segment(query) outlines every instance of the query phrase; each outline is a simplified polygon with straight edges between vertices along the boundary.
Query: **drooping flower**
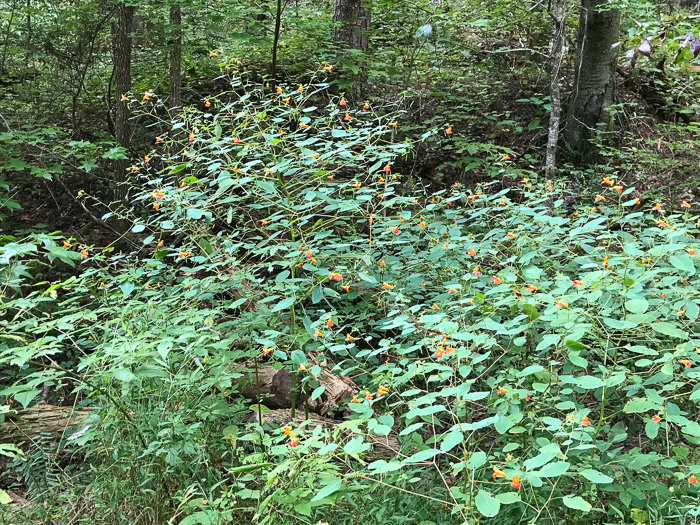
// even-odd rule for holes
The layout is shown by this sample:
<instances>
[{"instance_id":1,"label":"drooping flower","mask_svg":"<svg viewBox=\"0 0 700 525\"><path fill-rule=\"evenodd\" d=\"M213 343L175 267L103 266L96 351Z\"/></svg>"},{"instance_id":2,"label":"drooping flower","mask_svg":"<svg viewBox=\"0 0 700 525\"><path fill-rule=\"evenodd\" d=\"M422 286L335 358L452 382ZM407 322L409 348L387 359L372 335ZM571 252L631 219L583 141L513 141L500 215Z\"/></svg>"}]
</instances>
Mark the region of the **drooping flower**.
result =
<instances>
[{"instance_id":1,"label":"drooping flower","mask_svg":"<svg viewBox=\"0 0 700 525\"><path fill-rule=\"evenodd\" d=\"M661 417L657 415L656 415L651 418L651 421L655 423L659 423L661 421Z\"/></svg>"},{"instance_id":2,"label":"drooping flower","mask_svg":"<svg viewBox=\"0 0 700 525\"><path fill-rule=\"evenodd\" d=\"M374 397L373 396L371 392L367 391L365 393L365 399L370 400Z\"/></svg>"},{"instance_id":3,"label":"drooping flower","mask_svg":"<svg viewBox=\"0 0 700 525\"><path fill-rule=\"evenodd\" d=\"M340 107L341 106L345 106L347 104L345 98L343 97L342 96L339 102Z\"/></svg>"},{"instance_id":4,"label":"drooping flower","mask_svg":"<svg viewBox=\"0 0 700 525\"><path fill-rule=\"evenodd\" d=\"M510 391L500 386L498 386L497 390L497 394L502 394L507 393Z\"/></svg>"},{"instance_id":5,"label":"drooping flower","mask_svg":"<svg viewBox=\"0 0 700 525\"><path fill-rule=\"evenodd\" d=\"M693 475L691 475L688 479L688 483L691 484L697 484L697 478Z\"/></svg>"},{"instance_id":6,"label":"drooping flower","mask_svg":"<svg viewBox=\"0 0 700 525\"><path fill-rule=\"evenodd\" d=\"M508 477L508 476L497 467L493 467L493 471L492 476L493 479L497 479L498 477L502 477L506 479L507 481Z\"/></svg>"},{"instance_id":7,"label":"drooping flower","mask_svg":"<svg viewBox=\"0 0 700 525\"><path fill-rule=\"evenodd\" d=\"M123 102L128 102L129 100L128 96L127 98L123 93L120 98L120 101Z\"/></svg>"},{"instance_id":8,"label":"drooping flower","mask_svg":"<svg viewBox=\"0 0 700 525\"><path fill-rule=\"evenodd\" d=\"M209 51L209 57L215 57L219 55L217 53L213 51Z\"/></svg>"},{"instance_id":9,"label":"drooping flower","mask_svg":"<svg viewBox=\"0 0 700 525\"><path fill-rule=\"evenodd\" d=\"M511 482L511 487L517 490L521 488L521 483L519 477L520 476L514 475Z\"/></svg>"},{"instance_id":10,"label":"drooping flower","mask_svg":"<svg viewBox=\"0 0 700 525\"><path fill-rule=\"evenodd\" d=\"M440 308L436 303L432 303L434 304L430 307L433 309L441 310L440 309Z\"/></svg>"},{"instance_id":11,"label":"drooping flower","mask_svg":"<svg viewBox=\"0 0 700 525\"><path fill-rule=\"evenodd\" d=\"M583 416L585 417L582 417L581 422L583 426L590 426L591 424L587 416Z\"/></svg>"},{"instance_id":12,"label":"drooping flower","mask_svg":"<svg viewBox=\"0 0 700 525\"><path fill-rule=\"evenodd\" d=\"M567 303L562 302L560 299L556 299L555 306L562 307L566 307L568 306Z\"/></svg>"},{"instance_id":13,"label":"drooping flower","mask_svg":"<svg viewBox=\"0 0 700 525\"><path fill-rule=\"evenodd\" d=\"M393 289L394 287L394 285L390 285L389 283L385 282L384 281L381 288L384 289Z\"/></svg>"},{"instance_id":14,"label":"drooping flower","mask_svg":"<svg viewBox=\"0 0 700 525\"><path fill-rule=\"evenodd\" d=\"M334 326L334 322L333 322L332 318L329 318L325 323L327 327L332 327Z\"/></svg>"},{"instance_id":15,"label":"drooping flower","mask_svg":"<svg viewBox=\"0 0 700 525\"><path fill-rule=\"evenodd\" d=\"M691 248L689 248L688 250L687 248L687 253L688 251L689 255L694 256L695 254L695 249Z\"/></svg>"},{"instance_id":16,"label":"drooping flower","mask_svg":"<svg viewBox=\"0 0 700 525\"><path fill-rule=\"evenodd\" d=\"M316 337L324 337L323 333L318 330L318 328L316 328L313 336Z\"/></svg>"},{"instance_id":17,"label":"drooping flower","mask_svg":"<svg viewBox=\"0 0 700 525\"><path fill-rule=\"evenodd\" d=\"M680 361L683 365L687 368L691 367L692 363L688 360L686 359L684 359Z\"/></svg>"},{"instance_id":18,"label":"drooping flower","mask_svg":"<svg viewBox=\"0 0 700 525\"><path fill-rule=\"evenodd\" d=\"M346 342L350 342L355 341L355 338L348 333L347 332L345 339Z\"/></svg>"},{"instance_id":19,"label":"drooping flower","mask_svg":"<svg viewBox=\"0 0 700 525\"><path fill-rule=\"evenodd\" d=\"M452 133L452 128L451 126L449 127L445 130L446 135L451 135Z\"/></svg>"},{"instance_id":20,"label":"drooping flower","mask_svg":"<svg viewBox=\"0 0 700 525\"><path fill-rule=\"evenodd\" d=\"M384 395L388 394L389 390L388 388L380 384L379 383L378 389L376 395L377 398L382 397L380 396Z\"/></svg>"},{"instance_id":21,"label":"drooping flower","mask_svg":"<svg viewBox=\"0 0 700 525\"><path fill-rule=\"evenodd\" d=\"M684 201L681 202L681 207L684 208L690 208L691 206L691 205Z\"/></svg>"},{"instance_id":22,"label":"drooping flower","mask_svg":"<svg viewBox=\"0 0 700 525\"><path fill-rule=\"evenodd\" d=\"M299 439L299 438L295 436L289 442L289 446L293 448L294 448L297 446Z\"/></svg>"},{"instance_id":23,"label":"drooping flower","mask_svg":"<svg viewBox=\"0 0 700 525\"><path fill-rule=\"evenodd\" d=\"M492 276L491 280L493 284L498 285L500 285L502 282L502 280L496 276Z\"/></svg>"},{"instance_id":24,"label":"drooping flower","mask_svg":"<svg viewBox=\"0 0 700 525\"><path fill-rule=\"evenodd\" d=\"M475 275L481 275L481 273L479 267L477 266L472 270L472 274Z\"/></svg>"},{"instance_id":25,"label":"drooping flower","mask_svg":"<svg viewBox=\"0 0 700 525\"><path fill-rule=\"evenodd\" d=\"M574 287L578 287L583 285L583 283L582 282L578 280L574 280L572 283Z\"/></svg>"}]
</instances>

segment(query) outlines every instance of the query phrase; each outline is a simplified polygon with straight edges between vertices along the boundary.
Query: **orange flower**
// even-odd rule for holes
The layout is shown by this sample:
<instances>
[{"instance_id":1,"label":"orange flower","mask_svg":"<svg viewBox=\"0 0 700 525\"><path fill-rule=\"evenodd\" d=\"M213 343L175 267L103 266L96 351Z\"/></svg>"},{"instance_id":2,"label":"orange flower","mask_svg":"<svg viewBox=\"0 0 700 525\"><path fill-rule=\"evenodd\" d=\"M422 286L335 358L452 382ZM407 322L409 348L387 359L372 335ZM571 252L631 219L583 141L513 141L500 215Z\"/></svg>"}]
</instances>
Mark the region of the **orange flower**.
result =
<instances>
[{"instance_id":1,"label":"orange flower","mask_svg":"<svg viewBox=\"0 0 700 525\"><path fill-rule=\"evenodd\" d=\"M344 97L341 97L340 102L339 100L339 104L340 106L344 106L346 105L346 101Z\"/></svg>"},{"instance_id":2,"label":"orange flower","mask_svg":"<svg viewBox=\"0 0 700 525\"><path fill-rule=\"evenodd\" d=\"M479 267L477 266L472 270L472 274L475 275L481 275L481 273Z\"/></svg>"},{"instance_id":3,"label":"orange flower","mask_svg":"<svg viewBox=\"0 0 700 525\"><path fill-rule=\"evenodd\" d=\"M299 93L303 93L304 90L302 85L299 85L299 88L297 90Z\"/></svg>"},{"instance_id":4,"label":"orange flower","mask_svg":"<svg viewBox=\"0 0 700 525\"><path fill-rule=\"evenodd\" d=\"M492 276L491 280L493 284L498 285L500 285L502 282L502 280L496 276Z\"/></svg>"},{"instance_id":5,"label":"orange flower","mask_svg":"<svg viewBox=\"0 0 700 525\"><path fill-rule=\"evenodd\" d=\"M471 247L467 253L469 257L470 255L470 257L475 255L476 253Z\"/></svg>"},{"instance_id":6,"label":"orange flower","mask_svg":"<svg viewBox=\"0 0 700 525\"><path fill-rule=\"evenodd\" d=\"M293 436L296 434L294 434L289 426L284 426L283 429L283 435L286 436Z\"/></svg>"},{"instance_id":7,"label":"orange flower","mask_svg":"<svg viewBox=\"0 0 700 525\"><path fill-rule=\"evenodd\" d=\"M669 225L665 221L661 220L660 220L657 225L659 228L668 227Z\"/></svg>"},{"instance_id":8,"label":"orange flower","mask_svg":"<svg viewBox=\"0 0 700 525\"><path fill-rule=\"evenodd\" d=\"M449 127L445 130L446 135L451 135L452 133L452 128L451 126Z\"/></svg>"},{"instance_id":9,"label":"orange flower","mask_svg":"<svg viewBox=\"0 0 700 525\"><path fill-rule=\"evenodd\" d=\"M341 288L347 292L345 293L349 293L350 290L348 289L350 288L349 285L341 285Z\"/></svg>"},{"instance_id":10,"label":"orange flower","mask_svg":"<svg viewBox=\"0 0 700 525\"><path fill-rule=\"evenodd\" d=\"M88 251L86 250L82 250L81 255L81 259L84 259L88 257Z\"/></svg>"},{"instance_id":11,"label":"orange flower","mask_svg":"<svg viewBox=\"0 0 700 525\"><path fill-rule=\"evenodd\" d=\"M574 287L578 287L583 285L583 283L582 282L578 280L574 280L572 283Z\"/></svg>"},{"instance_id":12,"label":"orange flower","mask_svg":"<svg viewBox=\"0 0 700 525\"><path fill-rule=\"evenodd\" d=\"M156 137L155 141L158 143L163 141L164 140L160 137Z\"/></svg>"},{"instance_id":13,"label":"orange flower","mask_svg":"<svg viewBox=\"0 0 700 525\"><path fill-rule=\"evenodd\" d=\"M604 268L608 268L608 256L605 256L604 259L602 266Z\"/></svg>"},{"instance_id":14,"label":"orange flower","mask_svg":"<svg viewBox=\"0 0 700 525\"><path fill-rule=\"evenodd\" d=\"M371 393L372 392L366 391L364 398L370 401L373 397Z\"/></svg>"},{"instance_id":15,"label":"orange flower","mask_svg":"<svg viewBox=\"0 0 700 525\"><path fill-rule=\"evenodd\" d=\"M360 189L361 187L361 182L357 182L352 185L352 187L354 187L356 189Z\"/></svg>"},{"instance_id":16,"label":"orange flower","mask_svg":"<svg viewBox=\"0 0 700 525\"><path fill-rule=\"evenodd\" d=\"M555 306L566 307L568 306L567 303L562 302L560 299L557 299L555 303Z\"/></svg>"},{"instance_id":17,"label":"orange flower","mask_svg":"<svg viewBox=\"0 0 700 525\"><path fill-rule=\"evenodd\" d=\"M688 251L687 252L692 256L696 255L695 254L695 250L691 248L686 250Z\"/></svg>"},{"instance_id":18,"label":"orange flower","mask_svg":"<svg viewBox=\"0 0 700 525\"><path fill-rule=\"evenodd\" d=\"M63 247L66 248L70 248L72 245L68 240L64 240L63 243Z\"/></svg>"},{"instance_id":19,"label":"orange flower","mask_svg":"<svg viewBox=\"0 0 700 525\"><path fill-rule=\"evenodd\" d=\"M684 316L686 311L681 309L676 312L678 316Z\"/></svg>"},{"instance_id":20,"label":"orange flower","mask_svg":"<svg viewBox=\"0 0 700 525\"><path fill-rule=\"evenodd\" d=\"M614 189L618 192L616 193L621 193L623 189L623 187L618 185L619 186L614 186L613 189Z\"/></svg>"},{"instance_id":21,"label":"orange flower","mask_svg":"<svg viewBox=\"0 0 700 525\"><path fill-rule=\"evenodd\" d=\"M273 350L273 348L269 347L271 348L263 348L262 351L263 355L266 356L272 352Z\"/></svg>"},{"instance_id":22,"label":"orange flower","mask_svg":"<svg viewBox=\"0 0 700 525\"><path fill-rule=\"evenodd\" d=\"M397 128L398 122L392 122L394 123L390 123L389 126L392 127Z\"/></svg>"},{"instance_id":23,"label":"orange flower","mask_svg":"<svg viewBox=\"0 0 700 525\"><path fill-rule=\"evenodd\" d=\"M601 195L597 195L595 198L595 201L606 201L606 198Z\"/></svg>"},{"instance_id":24,"label":"orange flower","mask_svg":"<svg viewBox=\"0 0 700 525\"><path fill-rule=\"evenodd\" d=\"M688 479L688 483L691 484L697 484L697 480L695 476L693 475L691 475Z\"/></svg>"},{"instance_id":25,"label":"orange flower","mask_svg":"<svg viewBox=\"0 0 700 525\"><path fill-rule=\"evenodd\" d=\"M294 448L297 446L299 439L298 437L293 437L289 442L289 446L293 448Z\"/></svg>"},{"instance_id":26,"label":"orange flower","mask_svg":"<svg viewBox=\"0 0 700 525\"><path fill-rule=\"evenodd\" d=\"M127 98L123 93L120 98L120 101L123 102L128 102L129 100L128 96Z\"/></svg>"},{"instance_id":27,"label":"orange flower","mask_svg":"<svg viewBox=\"0 0 700 525\"><path fill-rule=\"evenodd\" d=\"M506 161L511 159L510 155L509 154L505 154L499 159L499 163L500 162Z\"/></svg>"},{"instance_id":28,"label":"orange flower","mask_svg":"<svg viewBox=\"0 0 700 525\"><path fill-rule=\"evenodd\" d=\"M512 233L511 234L510 232L506 234L506 237L511 238L516 238L516 234Z\"/></svg>"},{"instance_id":29,"label":"orange flower","mask_svg":"<svg viewBox=\"0 0 700 525\"><path fill-rule=\"evenodd\" d=\"M357 398L356 396L353 396L351 403L360 403L360 402Z\"/></svg>"},{"instance_id":30,"label":"orange flower","mask_svg":"<svg viewBox=\"0 0 700 525\"><path fill-rule=\"evenodd\" d=\"M635 198L635 204L638 205L640 204L640 200L639 198Z\"/></svg>"},{"instance_id":31,"label":"orange flower","mask_svg":"<svg viewBox=\"0 0 700 525\"><path fill-rule=\"evenodd\" d=\"M615 182L608 177L604 177L601 183L602 184L607 184L613 187L614 183Z\"/></svg>"},{"instance_id":32,"label":"orange flower","mask_svg":"<svg viewBox=\"0 0 700 525\"><path fill-rule=\"evenodd\" d=\"M391 171L391 167L389 163L387 163L384 168L383 168L385 172L389 172Z\"/></svg>"},{"instance_id":33,"label":"orange flower","mask_svg":"<svg viewBox=\"0 0 700 525\"><path fill-rule=\"evenodd\" d=\"M533 292L534 292L538 290L538 288L532 285L528 285L528 291Z\"/></svg>"},{"instance_id":34,"label":"orange flower","mask_svg":"<svg viewBox=\"0 0 700 525\"><path fill-rule=\"evenodd\" d=\"M195 139L195 137L193 133L190 133L188 136L188 140L189 142L193 142Z\"/></svg>"},{"instance_id":35,"label":"orange flower","mask_svg":"<svg viewBox=\"0 0 700 525\"><path fill-rule=\"evenodd\" d=\"M307 370L304 364L300 364L297 370L300 371L305 371Z\"/></svg>"},{"instance_id":36,"label":"orange flower","mask_svg":"<svg viewBox=\"0 0 700 525\"><path fill-rule=\"evenodd\" d=\"M653 208L654 211L660 211L662 208L660 204L658 203L657 202Z\"/></svg>"},{"instance_id":37,"label":"orange flower","mask_svg":"<svg viewBox=\"0 0 700 525\"><path fill-rule=\"evenodd\" d=\"M454 289L455 288L450 288L448 291L448 293L458 293L458 290Z\"/></svg>"},{"instance_id":38,"label":"orange flower","mask_svg":"<svg viewBox=\"0 0 700 525\"><path fill-rule=\"evenodd\" d=\"M148 92L145 92L143 98L143 100L150 100L152 94Z\"/></svg>"},{"instance_id":39,"label":"orange flower","mask_svg":"<svg viewBox=\"0 0 700 525\"><path fill-rule=\"evenodd\" d=\"M441 310L440 309L440 308L436 303L432 303L434 304L430 307L433 309Z\"/></svg>"},{"instance_id":40,"label":"orange flower","mask_svg":"<svg viewBox=\"0 0 700 525\"><path fill-rule=\"evenodd\" d=\"M393 289L394 287L394 285L390 285L389 283L385 282L384 281L381 288L384 289Z\"/></svg>"},{"instance_id":41,"label":"orange flower","mask_svg":"<svg viewBox=\"0 0 700 525\"><path fill-rule=\"evenodd\" d=\"M683 200L680 206L683 208L690 208L691 206L691 205L684 201Z\"/></svg>"},{"instance_id":42,"label":"orange flower","mask_svg":"<svg viewBox=\"0 0 700 525\"><path fill-rule=\"evenodd\" d=\"M659 423L661 421L661 417L658 416L658 415L651 417L651 421L655 423Z\"/></svg>"},{"instance_id":43,"label":"orange flower","mask_svg":"<svg viewBox=\"0 0 700 525\"><path fill-rule=\"evenodd\" d=\"M333 66L332 65L326 66L321 69L324 70L328 72L332 72L332 70Z\"/></svg>"},{"instance_id":44,"label":"orange flower","mask_svg":"<svg viewBox=\"0 0 700 525\"><path fill-rule=\"evenodd\" d=\"M307 258L312 258L312 250L310 249L306 251L305 256Z\"/></svg>"},{"instance_id":45,"label":"orange flower","mask_svg":"<svg viewBox=\"0 0 700 525\"><path fill-rule=\"evenodd\" d=\"M370 105L367 103L366 103L363 105L363 109L366 110L370 109Z\"/></svg>"},{"instance_id":46,"label":"orange flower","mask_svg":"<svg viewBox=\"0 0 700 525\"><path fill-rule=\"evenodd\" d=\"M504 477L507 481L508 477L506 474L496 467L493 467L493 472L492 477L493 479L497 479L499 477Z\"/></svg>"},{"instance_id":47,"label":"orange flower","mask_svg":"<svg viewBox=\"0 0 700 525\"><path fill-rule=\"evenodd\" d=\"M384 395L388 394L389 390L389 389L380 384L379 383L378 389L376 395L377 398L382 397L380 396Z\"/></svg>"},{"instance_id":48,"label":"orange flower","mask_svg":"<svg viewBox=\"0 0 700 525\"><path fill-rule=\"evenodd\" d=\"M278 86L276 90L277 95L278 94L282 94L283 92L283 90Z\"/></svg>"},{"instance_id":49,"label":"orange flower","mask_svg":"<svg viewBox=\"0 0 700 525\"><path fill-rule=\"evenodd\" d=\"M498 386L497 390L497 394L503 394L509 392L509 390L505 389L500 386Z\"/></svg>"},{"instance_id":50,"label":"orange flower","mask_svg":"<svg viewBox=\"0 0 700 525\"><path fill-rule=\"evenodd\" d=\"M209 51L209 57L215 57L219 55L217 53L213 51Z\"/></svg>"},{"instance_id":51,"label":"orange flower","mask_svg":"<svg viewBox=\"0 0 700 525\"><path fill-rule=\"evenodd\" d=\"M334 325L332 318L329 318L325 324L329 327L333 327Z\"/></svg>"},{"instance_id":52,"label":"orange flower","mask_svg":"<svg viewBox=\"0 0 700 525\"><path fill-rule=\"evenodd\" d=\"M355 338L348 333L347 332L345 339L346 342L350 342L355 341Z\"/></svg>"},{"instance_id":53,"label":"orange flower","mask_svg":"<svg viewBox=\"0 0 700 525\"><path fill-rule=\"evenodd\" d=\"M344 117L344 121L348 121L352 120L352 118L349 114L349 113L346 112Z\"/></svg>"},{"instance_id":54,"label":"orange flower","mask_svg":"<svg viewBox=\"0 0 700 525\"><path fill-rule=\"evenodd\" d=\"M681 360L680 362L687 368L691 367L691 362L689 360L685 359Z\"/></svg>"},{"instance_id":55,"label":"orange flower","mask_svg":"<svg viewBox=\"0 0 700 525\"><path fill-rule=\"evenodd\" d=\"M205 100L205 102L204 106L207 108L209 108L211 106L211 102L209 100Z\"/></svg>"},{"instance_id":56,"label":"orange flower","mask_svg":"<svg viewBox=\"0 0 700 525\"><path fill-rule=\"evenodd\" d=\"M288 105L290 101L290 97L285 97L287 98L283 98L283 102L287 103Z\"/></svg>"},{"instance_id":57,"label":"orange flower","mask_svg":"<svg viewBox=\"0 0 700 525\"><path fill-rule=\"evenodd\" d=\"M585 417L582 417L581 422L583 426L590 426L591 424L587 416L583 416Z\"/></svg>"},{"instance_id":58,"label":"orange flower","mask_svg":"<svg viewBox=\"0 0 700 525\"><path fill-rule=\"evenodd\" d=\"M154 208L152 209L158 210L160 206L158 203L153 203L152 207Z\"/></svg>"},{"instance_id":59,"label":"orange flower","mask_svg":"<svg viewBox=\"0 0 700 525\"><path fill-rule=\"evenodd\" d=\"M316 337L324 337L323 333L318 330L318 328L316 328L314 333L313 336Z\"/></svg>"},{"instance_id":60,"label":"orange flower","mask_svg":"<svg viewBox=\"0 0 700 525\"><path fill-rule=\"evenodd\" d=\"M520 476L514 475L511 482L511 486L512 488L517 489L521 488L521 483L519 477Z\"/></svg>"}]
</instances>

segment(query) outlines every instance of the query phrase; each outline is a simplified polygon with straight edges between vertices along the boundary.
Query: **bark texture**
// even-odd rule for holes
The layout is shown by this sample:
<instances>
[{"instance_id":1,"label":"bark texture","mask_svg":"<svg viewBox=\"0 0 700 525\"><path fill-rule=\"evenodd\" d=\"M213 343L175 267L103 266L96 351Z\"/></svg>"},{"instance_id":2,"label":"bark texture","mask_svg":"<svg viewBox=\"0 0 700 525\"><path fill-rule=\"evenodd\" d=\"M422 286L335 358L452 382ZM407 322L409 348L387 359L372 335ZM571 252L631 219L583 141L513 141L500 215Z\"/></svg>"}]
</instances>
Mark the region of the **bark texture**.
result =
<instances>
[{"instance_id":1,"label":"bark texture","mask_svg":"<svg viewBox=\"0 0 700 525\"><path fill-rule=\"evenodd\" d=\"M169 22L172 27L170 53L169 80L170 87L169 90L169 108L175 108L180 107L182 103L182 72L181 68L182 50L182 40L181 25L182 21L181 6L177 5L170 6Z\"/></svg>"},{"instance_id":2,"label":"bark texture","mask_svg":"<svg viewBox=\"0 0 700 525\"><path fill-rule=\"evenodd\" d=\"M548 175L552 174L556 166L559 135L560 131L561 109L561 71L565 39L565 22L566 18L565 9L565 0L556 0L554 10L554 16L556 25L554 38L552 43L550 85L550 102L551 108L545 166Z\"/></svg>"},{"instance_id":3,"label":"bark texture","mask_svg":"<svg viewBox=\"0 0 700 525\"><path fill-rule=\"evenodd\" d=\"M0 427L0 443L12 443L17 444L21 442L29 441L38 434L48 432L57 438L61 437L68 427L75 427L77 422L89 415L90 411L86 409L74 410L70 407L55 406L43 403L20 411L16 414L7 415L5 420Z\"/></svg>"},{"instance_id":4,"label":"bark texture","mask_svg":"<svg viewBox=\"0 0 700 525\"><path fill-rule=\"evenodd\" d=\"M246 383L241 393L249 399L254 400L260 395L260 403L270 408L277 409L291 408L291 373L285 369L276 370L270 365L259 365L258 370L258 381L256 385L254 372L249 373L247 377L242 378ZM351 379L333 374L324 368L321 373L314 378L325 388L322 394L315 400L309 399L309 410L317 414L326 415L334 409L342 408L346 406L347 401L357 394L358 388ZM297 414L304 414L304 396L303 392L298 392L296 398Z\"/></svg>"},{"instance_id":5,"label":"bark texture","mask_svg":"<svg viewBox=\"0 0 700 525\"><path fill-rule=\"evenodd\" d=\"M338 25L334 33L334 38L338 41L343 43L346 48L368 50L368 32L371 21L371 9L367 0L333 0L333 22Z\"/></svg>"},{"instance_id":6,"label":"bark texture","mask_svg":"<svg viewBox=\"0 0 700 525\"><path fill-rule=\"evenodd\" d=\"M118 144L126 149L130 147L131 132L129 122L130 110L128 101L122 99L122 95L126 96L131 88L131 70L132 40L131 34L133 29L136 7L119 3L116 9L116 20L112 27L113 63L114 72L115 102L114 122L115 138ZM126 171L129 165L128 159L120 159L115 161L114 167L115 171L115 200L122 201L126 195L126 187L124 183L126 179Z\"/></svg>"},{"instance_id":7,"label":"bark texture","mask_svg":"<svg viewBox=\"0 0 700 525\"><path fill-rule=\"evenodd\" d=\"M616 53L612 46L619 38L620 13L616 10L606 9L607 0L582 0L578 31L574 85L570 107L566 136L574 158L579 163L595 162L594 149L589 141L594 135L600 123L606 124L608 119L608 108L613 100L614 77L613 77Z\"/></svg>"}]
</instances>

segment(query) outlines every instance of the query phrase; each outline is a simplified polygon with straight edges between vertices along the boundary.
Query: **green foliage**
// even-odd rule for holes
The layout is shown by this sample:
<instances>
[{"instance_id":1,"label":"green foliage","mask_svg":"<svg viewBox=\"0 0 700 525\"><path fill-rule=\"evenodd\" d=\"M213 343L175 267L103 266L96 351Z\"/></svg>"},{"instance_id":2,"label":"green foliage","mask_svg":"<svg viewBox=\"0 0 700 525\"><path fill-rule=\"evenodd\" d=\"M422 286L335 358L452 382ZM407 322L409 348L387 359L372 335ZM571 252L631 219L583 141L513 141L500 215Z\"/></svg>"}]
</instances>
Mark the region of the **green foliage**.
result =
<instances>
[{"instance_id":1,"label":"green foliage","mask_svg":"<svg viewBox=\"0 0 700 525\"><path fill-rule=\"evenodd\" d=\"M232 91L213 98L206 114L188 107L143 162L132 170L134 228L146 248L139 256L60 245L59 237L42 235L7 240L2 247L4 272L10 276L3 300L2 362L6 386L0 394L25 407L33 402L44 384L65 385L79 404L94 407L91 416L66 435L65 448L79 447L101 466L90 476L91 498L116 519L182 519L184 524L233 519L233 507L260 523L331 520L343 523L379 523L387 501L397 509L409 494L412 502L405 516L427 523L476 520L597 523L602 513L621 521L638 510L670 518L698 512L697 489L687 480L700 473L692 445L700 441L700 427L694 419L698 360L695 320L699 314L694 214L687 210L636 204L629 189L606 188L595 198L572 205L562 183L528 181L514 165L491 153L509 187L424 189L394 167L396 156L411 154L414 144L393 142L395 116L330 96L326 107L314 107L309 94L327 90L324 71L314 83L281 88L278 94L233 76ZM297 378L300 391L319 396L319 362L327 359L335 373L355 378L358 402L347 401L348 420L332 430L308 424L293 425L294 448L279 427L249 422L241 397L229 395L262 355L261 348L272 348L274 366L288 368ZM80 266L76 276L21 295L22 283L49 260ZM398 432L400 448L392 459L367 458L374 439ZM137 518L129 514L142 496L150 500L149 511ZM423 141L437 141L439 132L425 132Z\"/></svg>"}]
</instances>

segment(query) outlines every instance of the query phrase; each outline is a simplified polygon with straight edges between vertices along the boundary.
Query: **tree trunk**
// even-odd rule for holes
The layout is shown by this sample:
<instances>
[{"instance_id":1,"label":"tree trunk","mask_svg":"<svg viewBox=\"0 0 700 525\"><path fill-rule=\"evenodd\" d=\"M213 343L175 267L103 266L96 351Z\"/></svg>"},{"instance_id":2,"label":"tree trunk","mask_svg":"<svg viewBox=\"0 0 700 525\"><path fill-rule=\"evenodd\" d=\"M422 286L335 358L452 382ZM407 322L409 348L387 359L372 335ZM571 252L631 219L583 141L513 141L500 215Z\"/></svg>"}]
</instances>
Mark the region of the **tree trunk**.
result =
<instances>
[{"instance_id":1,"label":"tree trunk","mask_svg":"<svg viewBox=\"0 0 700 525\"><path fill-rule=\"evenodd\" d=\"M130 114L129 101L123 100L122 96L126 97L131 88L131 65L132 43L131 33L133 28L134 17L136 10L136 6L127 6L120 2L116 9L117 20L112 27L113 53L113 73L115 89L115 115L114 120L115 138L119 146L129 149L131 134L129 120ZM126 171L129 165L128 159L119 159L114 162L115 176L115 200L120 201L126 197Z\"/></svg>"},{"instance_id":2,"label":"tree trunk","mask_svg":"<svg viewBox=\"0 0 700 525\"><path fill-rule=\"evenodd\" d=\"M371 10L368 0L334 0L333 5L333 23L338 25L334 33L334 39L343 43L346 48L368 50L368 32L371 21Z\"/></svg>"},{"instance_id":3,"label":"tree trunk","mask_svg":"<svg viewBox=\"0 0 700 525\"><path fill-rule=\"evenodd\" d=\"M582 0L578 31L574 85L568 120L566 137L575 161L579 163L595 163L595 149L589 141L599 128L599 123L607 124L608 116L607 109L613 100L614 62L617 51L611 46L618 40L619 32L620 12L614 9L600 10L607 5L607 0Z\"/></svg>"},{"instance_id":4,"label":"tree trunk","mask_svg":"<svg viewBox=\"0 0 700 525\"><path fill-rule=\"evenodd\" d=\"M565 9L565 0L556 0L554 11L554 16L556 24L555 32L552 45L551 60L550 89L550 103L551 107L549 127L545 166L547 175L552 175L555 170L556 164L559 134L560 130L561 96L561 70L565 40L565 22L566 18Z\"/></svg>"},{"instance_id":5,"label":"tree trunk","mask_svg":"<svg viewBox=\"0 0 700 525\"><path fill-rule=\"evenodd\" d=\"M50 433L56 438L63 436L69 427L76 427L78 422L90 414L90 409L74 410L70 407L64 407L45 404L41 404L19 411L15 417L11 414L6 416L6 420L0 426L0 443L8 443L18 444L22 442L28 442L38 434L43 433Z\"/></svg>"},{"instance_id":6,"label":"tree trunk","mask_svg":"<svg viewBox=\"0 0 700 525\"><path fill-rule=\"evenodd\" d=\"M173 4L170 8L170 15L171 35L170 58L169 79L170 83L169 94L169 108L175 108L180 107L182 103L182 82L181 59L182 57L181 6Z\"/></svg>"}]
</instances>

